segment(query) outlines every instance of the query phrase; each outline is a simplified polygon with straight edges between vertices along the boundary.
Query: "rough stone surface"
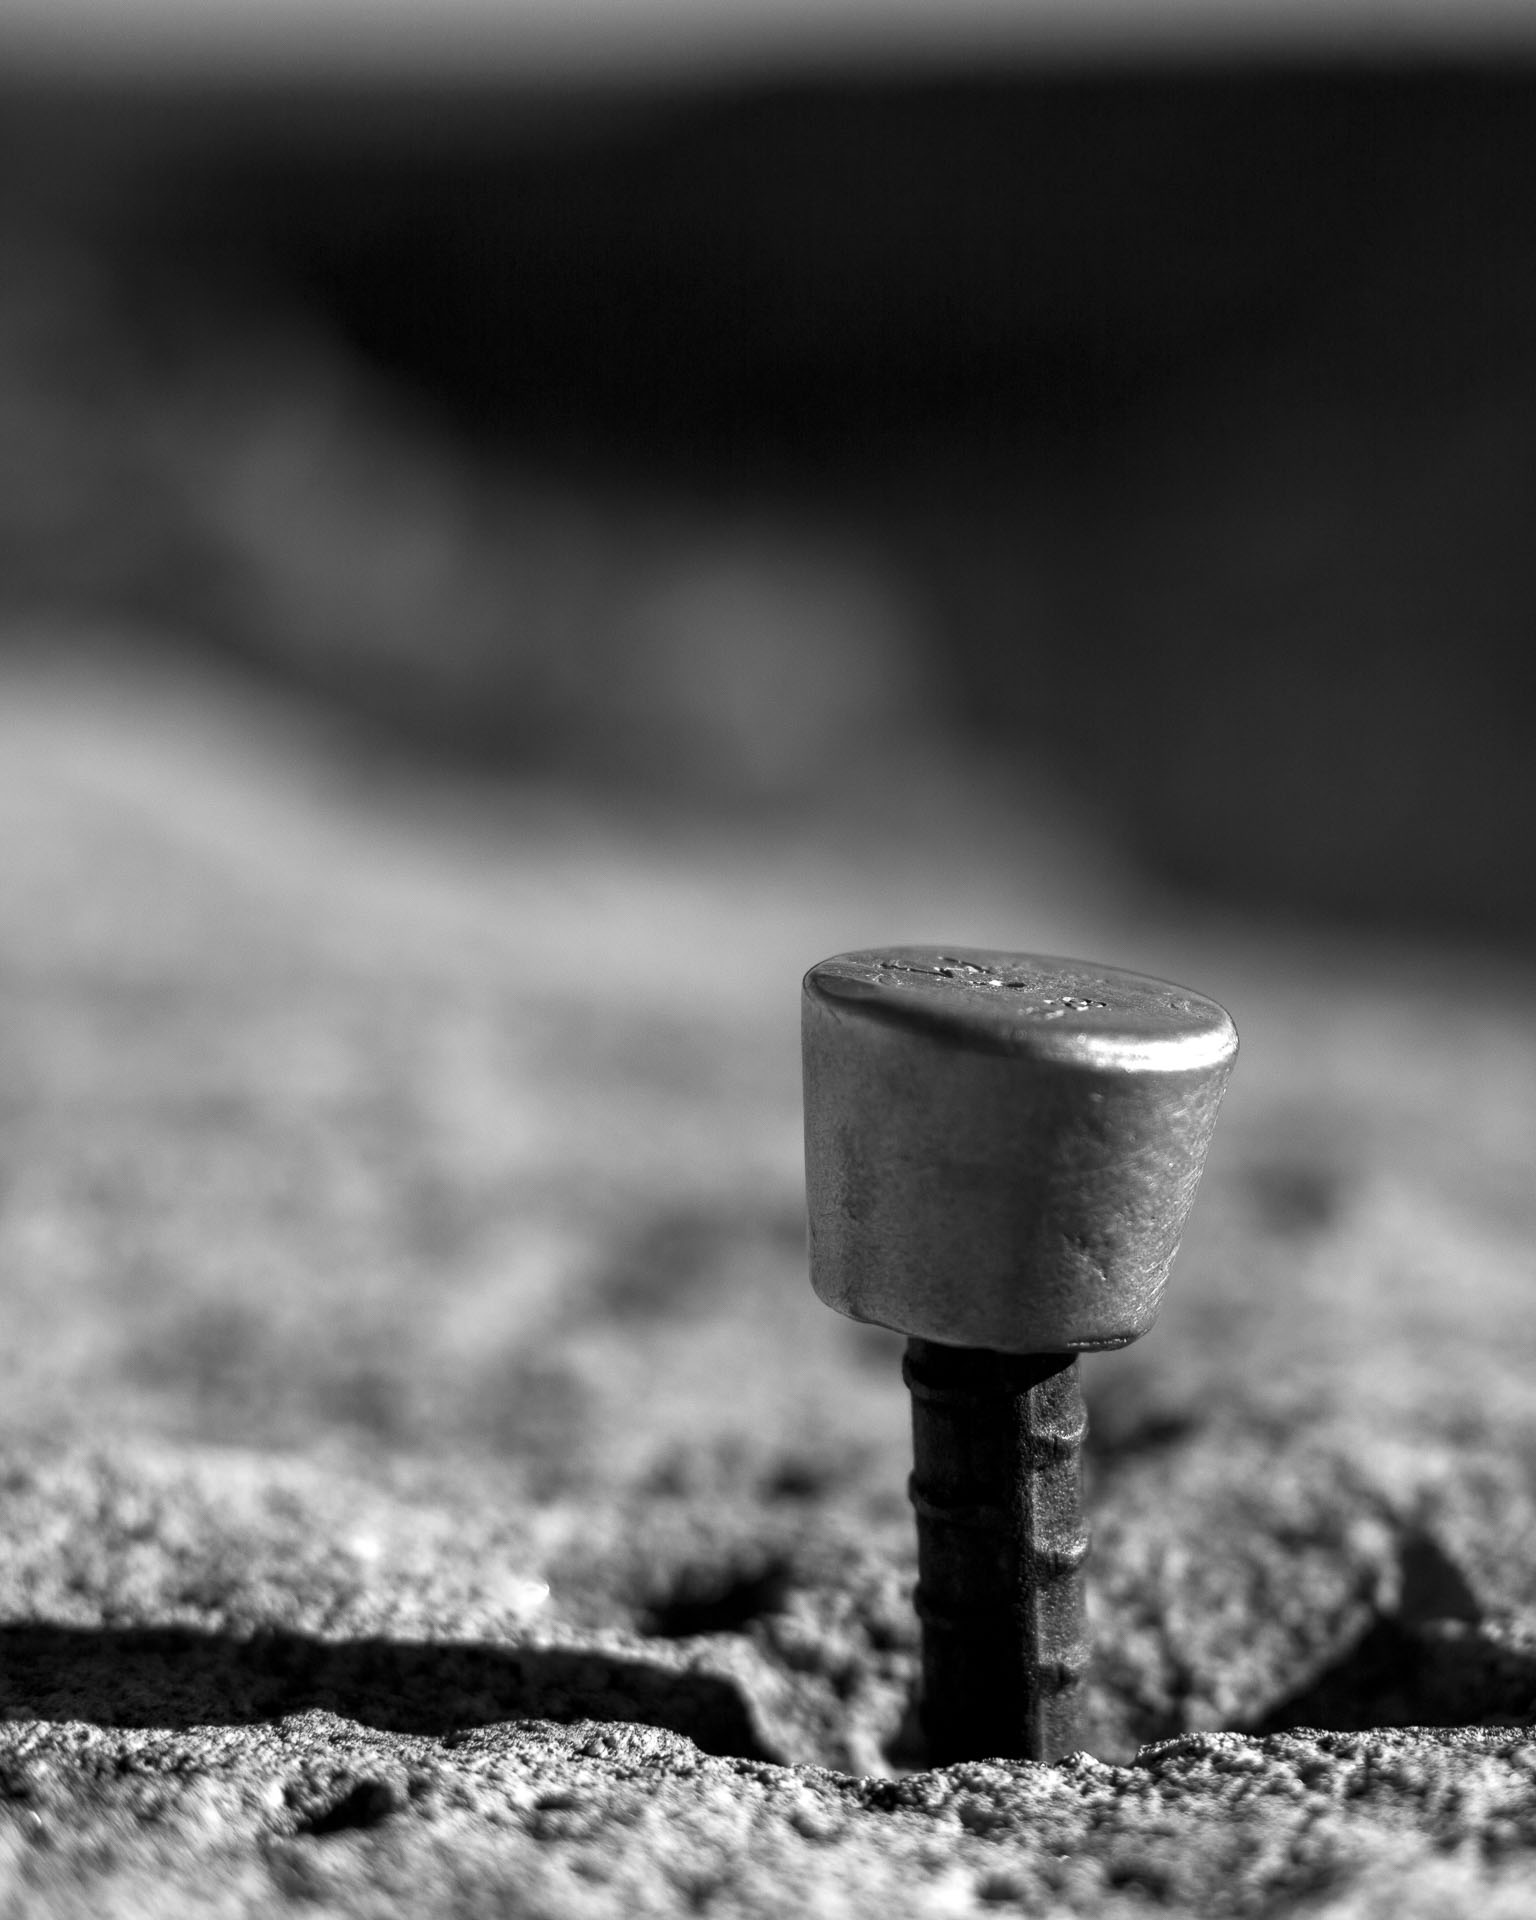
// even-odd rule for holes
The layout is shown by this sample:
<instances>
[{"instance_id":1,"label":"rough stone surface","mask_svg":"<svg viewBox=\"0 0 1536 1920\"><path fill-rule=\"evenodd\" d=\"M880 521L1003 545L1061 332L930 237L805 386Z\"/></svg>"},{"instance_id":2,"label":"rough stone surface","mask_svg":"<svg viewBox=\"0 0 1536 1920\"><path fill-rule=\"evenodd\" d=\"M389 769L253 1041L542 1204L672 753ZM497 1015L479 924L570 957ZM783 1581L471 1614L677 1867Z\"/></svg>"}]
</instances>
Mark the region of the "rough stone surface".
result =
<instances>
[{"instance_id":1,"label":"rough stone surface","mask_svg":"<svg viewBox=\"0 0 1536 1920\"><path fill-rule=\"evenodd\" d=\"M174 662L130 676L54 649L0 661L0 1911L47 1914L946 1915L986 1912L1502 1916L1536 1914L1536 1186L1536 994L1530 974L1480 954L1350 946L1181 919L1030 823L1003 818L956 853L943 804L851 807L835 824L715 829L421 773ZM1093 1752L1059 1766L913 1767L907 1414L895 1338L825 1311L806 1285L796 1031L800 972L821 954L902 935L1091 954L1200 987L1233 1010L1245 1047L1157 1331L1129 1352L1083 1363L1093 1422Z\"/></svg>"}]
</instances>

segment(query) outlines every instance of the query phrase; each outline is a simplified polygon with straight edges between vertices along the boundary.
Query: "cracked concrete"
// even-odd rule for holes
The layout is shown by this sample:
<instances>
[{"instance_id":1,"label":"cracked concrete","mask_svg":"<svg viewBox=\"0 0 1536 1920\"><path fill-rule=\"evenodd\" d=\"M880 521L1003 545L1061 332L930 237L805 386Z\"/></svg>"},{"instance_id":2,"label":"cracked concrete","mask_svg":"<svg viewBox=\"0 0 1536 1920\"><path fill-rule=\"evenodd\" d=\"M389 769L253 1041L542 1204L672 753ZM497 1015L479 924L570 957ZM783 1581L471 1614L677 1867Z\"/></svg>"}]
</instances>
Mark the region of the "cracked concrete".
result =
<instances>
[{"instance_id":1,"label":"cracked concrete","mask_svg":"<svg viewBox=\"0 0 1536 1920\"><path fill-rule=\"evenodd\" d=\"M836 843L793 820L731 833L414 772L169 656L153 673L30 654L0 664L0 1285L0 1910L57 1915L216 1913L1077 1913L1527 1915L1536 1832L1536 1271L1536 995L1530 975L1490 956L1328 942L1193 922L1125 888L1108 865L973 830L958 853L938 808L847 810ZM1158 1330L1127 1353L1088 1360L1096 1656L1087 1755L1064 1766L921 1769L911 1719L915 1640L901 1343L820 1308L805 1281L795 1034L799 973L810 960L896 932L1093 955L1188 981L1233 1009L1245 1048Z\"/></svg>"}]
</instances>

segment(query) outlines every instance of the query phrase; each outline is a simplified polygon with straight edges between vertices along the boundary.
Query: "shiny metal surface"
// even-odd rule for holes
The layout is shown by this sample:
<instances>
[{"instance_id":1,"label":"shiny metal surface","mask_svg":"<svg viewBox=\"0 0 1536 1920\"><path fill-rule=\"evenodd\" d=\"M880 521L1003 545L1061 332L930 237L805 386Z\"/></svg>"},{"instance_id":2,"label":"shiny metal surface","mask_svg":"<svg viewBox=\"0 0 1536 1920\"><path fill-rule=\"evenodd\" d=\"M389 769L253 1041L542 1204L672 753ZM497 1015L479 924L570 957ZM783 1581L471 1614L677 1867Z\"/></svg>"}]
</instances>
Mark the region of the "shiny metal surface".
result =
<instances>
[{"instance_id":1,"label":"shiny metal surface","mask_svg":"<svg viewBox=\"0 0 1536 1920\"><path fill-rule=\"evenodd\" d=\"M811 1278L818 1296L839 1311L928 1341L1012 1353L1070 1352L1126 1345L1153 1324L1238 1046L1232 1020L1215 1002L1168 983L1075 961L974 949L900 946L841 954L806 974L802 1002Z\"/></svg>"}]
</instances>

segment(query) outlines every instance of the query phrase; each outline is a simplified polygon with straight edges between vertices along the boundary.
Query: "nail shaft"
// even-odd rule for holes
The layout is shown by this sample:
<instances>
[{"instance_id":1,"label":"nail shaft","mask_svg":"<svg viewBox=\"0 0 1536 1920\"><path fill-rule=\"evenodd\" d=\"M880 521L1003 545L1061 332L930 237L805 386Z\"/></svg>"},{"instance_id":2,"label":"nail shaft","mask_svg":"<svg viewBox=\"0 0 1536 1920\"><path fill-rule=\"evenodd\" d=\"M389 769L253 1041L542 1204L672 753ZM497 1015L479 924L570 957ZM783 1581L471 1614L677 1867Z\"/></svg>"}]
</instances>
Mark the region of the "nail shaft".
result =
<instances>
[{"instance_id":1,"label":"nail shaft","mask_svg":"<svg viewBox=\"0 0 1536 1920\"><path fill-rule=\"evenodd\" d=\"M917 1520L919 1577L916 1605L922 1623L924 1731L930 1765L991 1756L1051 1761L1079 1748L1078 1717L1087 1652L1082 1567L1089 1545L1082 1518L1081 1451L1086 1424L1075 1355L1009 1355L911 1338L902 1370L912 1396L915 1469L909 1486Z\"/></svg>"}]
</instances>

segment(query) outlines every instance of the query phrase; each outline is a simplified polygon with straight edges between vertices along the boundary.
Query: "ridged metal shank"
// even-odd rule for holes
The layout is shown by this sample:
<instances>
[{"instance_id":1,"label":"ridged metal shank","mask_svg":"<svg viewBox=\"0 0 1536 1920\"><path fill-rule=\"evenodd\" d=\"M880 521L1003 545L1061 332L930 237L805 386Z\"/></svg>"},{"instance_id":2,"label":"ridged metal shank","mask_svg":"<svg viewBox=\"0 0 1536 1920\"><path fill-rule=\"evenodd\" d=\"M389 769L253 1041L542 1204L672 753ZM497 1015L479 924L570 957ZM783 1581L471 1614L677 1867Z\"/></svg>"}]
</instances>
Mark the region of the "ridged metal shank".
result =
<instances>
[{"instance_id":1,"label":"ridged metal shank","mask_svg":"<svg viewBox=\"0 0 1536 1920\"><path fill-rule=\"evenodd\" d=\"M930 1764L991 1757L1052 1761L1078 1749L1080 1693L1088 1656L1081 1570L1089 1544L1082 1517L1081 1452L1086 1424L1075 1355L1003 1355L982 1349L948 1347L911 1338L902 1370L912 1396L915 1469L909 1486L917 1520L919 1576L916 1604L923 1636L923 1726Z\"/></svg>"}]
</instances>

